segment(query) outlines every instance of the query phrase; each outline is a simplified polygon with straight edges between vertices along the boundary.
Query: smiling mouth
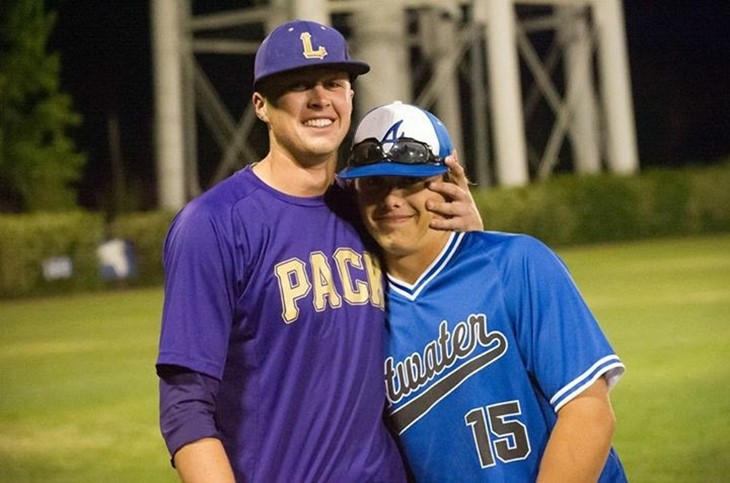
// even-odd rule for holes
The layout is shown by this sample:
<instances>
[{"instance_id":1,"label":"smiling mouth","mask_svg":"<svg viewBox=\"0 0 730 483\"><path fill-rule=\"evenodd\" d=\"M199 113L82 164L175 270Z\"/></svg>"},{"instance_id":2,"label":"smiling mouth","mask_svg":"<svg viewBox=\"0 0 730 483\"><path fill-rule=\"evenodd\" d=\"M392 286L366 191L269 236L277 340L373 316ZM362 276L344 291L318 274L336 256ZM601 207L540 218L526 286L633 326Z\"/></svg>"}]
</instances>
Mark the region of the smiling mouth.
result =
<instances>
[{"instance_id":1,"label":"smiling mouth","mask_svg":"<svg viewBox=\"0 0 730 483\"><path fill-rule=\"evenodd\" d=\"M333 124L334 121L331 119L318 118L320 119L314 119L308 120L303 123L305 126L310 127L320 128L327 127Z\"/></svg>"},{"instance_id":2,"label":"smiling mouth","mask_svg":"<svg viewBox=\"0 0 730 483\"><path fill-rule=\"evenodd\" d=\"M376 217L375 220L377 223L388 224L398 223L406 221L412 217L409 215L389 215L385 216Z\"/></svg>"}]
</instances>

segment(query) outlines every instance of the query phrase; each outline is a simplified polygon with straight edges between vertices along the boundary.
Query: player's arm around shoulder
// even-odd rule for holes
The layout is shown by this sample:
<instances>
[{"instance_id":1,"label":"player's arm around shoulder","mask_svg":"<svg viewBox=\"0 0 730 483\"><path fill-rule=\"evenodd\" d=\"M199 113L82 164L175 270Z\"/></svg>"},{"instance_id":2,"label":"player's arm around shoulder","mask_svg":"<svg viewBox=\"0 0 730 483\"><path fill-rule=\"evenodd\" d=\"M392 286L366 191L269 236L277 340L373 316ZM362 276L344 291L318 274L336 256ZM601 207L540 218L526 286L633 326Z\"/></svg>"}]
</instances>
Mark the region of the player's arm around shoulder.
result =
<instances>
[{"instance_id":1,"label":"player's arm around shoulder","mask_svg":"<svg viewBox=\"0 0 730 483\"><path fill-rule=\"evenodd\" d=\"M580 482L597 481L606 462L610 449L616 421L610 401L609 392L605 379L601 377L583 392L559 410L557 422L551 434L541 462L537 481L542 483L547 482Z\"/></svg>"},{"instance_id":2,"label":"player's arm around shoulder","mask_svg":"<svg viewBox=\"0 0 730 483\"><path fill-rule=\"evenodd\" d=\"M185 445L177 451L174 457L174 463L182 482L187 483L235 483L235 479L227 456L220 440L213 438L205 438Z\"/></svg>"}]
</instances>

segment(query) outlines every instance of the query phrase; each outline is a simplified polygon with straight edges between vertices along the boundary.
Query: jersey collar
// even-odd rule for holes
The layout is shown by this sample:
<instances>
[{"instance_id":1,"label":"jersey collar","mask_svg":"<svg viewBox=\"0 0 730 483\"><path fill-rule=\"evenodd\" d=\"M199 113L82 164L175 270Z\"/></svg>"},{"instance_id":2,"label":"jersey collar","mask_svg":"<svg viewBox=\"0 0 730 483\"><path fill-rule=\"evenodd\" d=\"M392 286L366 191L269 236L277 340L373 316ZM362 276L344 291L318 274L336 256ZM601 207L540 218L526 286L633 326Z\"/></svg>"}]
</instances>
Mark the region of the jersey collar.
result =
<instances>
[{"instance_id":1,"label":"jersey collar","mask_svg":"<svg viewBox=\"0 0 730 483\"><path fill-rule=\"evenodd\" d=\"M415 300L422 291L445 267L456 252L464 237L465 233L457 233L455 232L450 235L449 239L440 253L432 263L413 284L402 281L390 275L387 275L388 285L391 291L400 295L411 301Z\"/></svg>"}]
</instances>

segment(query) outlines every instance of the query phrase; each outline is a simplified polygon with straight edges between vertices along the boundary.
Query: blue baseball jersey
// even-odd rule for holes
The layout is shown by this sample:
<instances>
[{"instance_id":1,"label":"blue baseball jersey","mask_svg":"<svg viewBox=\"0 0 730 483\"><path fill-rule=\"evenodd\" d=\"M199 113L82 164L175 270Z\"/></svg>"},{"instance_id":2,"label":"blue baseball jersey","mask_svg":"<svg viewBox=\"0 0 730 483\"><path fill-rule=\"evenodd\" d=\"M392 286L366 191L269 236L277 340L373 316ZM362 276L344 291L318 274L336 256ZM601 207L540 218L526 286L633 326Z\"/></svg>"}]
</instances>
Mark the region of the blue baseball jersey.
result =
<instances>
[{"instance_id":1,"label":"blue baseball jersey","mask_svg":"<svg viewBox=\"0 0 730 483\"><path fill-rule=\"evenodd\" d=\"M179 365L221 380L216 402L216 421L238 481L351 481L404 481L405 474L398 450L382 419L385 402L381 372L384 340L384 287L381 270L345 214L353 208L343 188L336 184L322 197L300 198L280 193L259 180L247 167L188 204L173 221L164 246L166 281L158 364Z\"/></svg>"},{"instance_id":2,"label":"blue baseball jersey","mask_svg":"<svg viewBox=\"0 0 730 483\"><path fill-rule=\"evenodd\" d=\"M614 352L560 259L541 242L528 236L491 232L452 234L448 243L429 269L413 285L388 277L387 356L384 367L389 406L388 417L398 435L410 468L418 482L473 481L534 482L550 433L556 422L557 411L603 375L612 388L625 368ZM616 454L612 449L600 481L625 481L625 475Z\"/></svg>"}]
</instances>

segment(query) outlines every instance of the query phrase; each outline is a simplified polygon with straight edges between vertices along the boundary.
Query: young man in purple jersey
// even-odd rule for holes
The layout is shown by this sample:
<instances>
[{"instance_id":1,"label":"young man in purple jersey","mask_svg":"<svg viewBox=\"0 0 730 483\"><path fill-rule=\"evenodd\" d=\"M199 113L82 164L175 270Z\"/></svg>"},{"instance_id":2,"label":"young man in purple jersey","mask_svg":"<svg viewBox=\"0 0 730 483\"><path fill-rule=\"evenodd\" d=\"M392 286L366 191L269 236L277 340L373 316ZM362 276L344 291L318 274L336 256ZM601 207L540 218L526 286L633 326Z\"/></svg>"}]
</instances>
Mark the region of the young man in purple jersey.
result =
<instances>
[{"instance_id":1,"label":"young man in purple jersey","mask_svg":"<svg viewBox=\"0 0 730 483\"><path fill-rule=\"evenodd\" d=\"M238 172L189 203L174 219L163 247L166 279L157 371L160 377L160 426L175 466L184 481L346 482L403 481L406 475L397 448L382 419L385 402L381 372L383 353L385 303L380 269L374 256L363 246L356 205L335 174L338 148L350 128L354 78L369 71L367 64L350 59L344 37L334 29L314 22L295 21L278 26L263 42L256 56L253 102L258 117L268 125L270 151L261 161ZM450 200L433 208L443 215L441 229L478 227L482 225L459 165L451 162L463 186L435 185Z\"/></svg>"},{"instance_id":2,"label":"young man in purple jersey","mask_svg":"<svg viewBox=\"0 0 730 483\"><path fill-rule=\"evenodd\" d=\"M611 443L615 422L609 395L625 368L613 351L560 259L540 241L525 235L490 232L460 233L434 230L429 225L435 215L424 207L443 199L425 186L447 173L444 156L451 151L449 136L442 123L429 113L411 105L396 103L376 108L365 115L356 130L347 166L340 177L354 180L363 223L380 248L387 277L387 335L384 371L389 406L386 412L406 457L407 466L416 481L498 481L621 482L627 479Z\"/></svg>"}]
</instances>

